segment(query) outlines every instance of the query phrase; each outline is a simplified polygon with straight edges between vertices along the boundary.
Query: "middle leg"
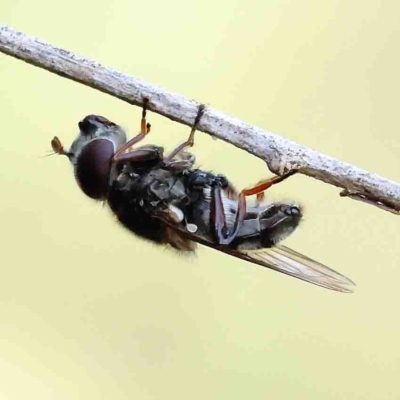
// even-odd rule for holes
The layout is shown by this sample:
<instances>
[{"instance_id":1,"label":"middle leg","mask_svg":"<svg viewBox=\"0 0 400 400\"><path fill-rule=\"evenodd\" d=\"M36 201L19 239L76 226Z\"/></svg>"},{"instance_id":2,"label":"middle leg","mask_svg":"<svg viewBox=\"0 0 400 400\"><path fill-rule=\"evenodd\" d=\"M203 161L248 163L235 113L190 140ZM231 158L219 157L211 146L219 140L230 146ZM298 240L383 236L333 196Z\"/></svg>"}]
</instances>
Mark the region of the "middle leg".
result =
<instances>
[{"instance_id":1,"label":"middle leg","mask_svg":"<svg viewBox=\"0 0 400 400\"><path fill-rule=\"evenodd\" d=\"M165 159L165 163L168 164L172 162L173 162L174 157L176 156L187 148L193 146L194 144L194 135L201 118L204 113L205 107L203 104L199 106L197 114L188 139L184 142L175 148Z\"/></svg>"}]
</instances>

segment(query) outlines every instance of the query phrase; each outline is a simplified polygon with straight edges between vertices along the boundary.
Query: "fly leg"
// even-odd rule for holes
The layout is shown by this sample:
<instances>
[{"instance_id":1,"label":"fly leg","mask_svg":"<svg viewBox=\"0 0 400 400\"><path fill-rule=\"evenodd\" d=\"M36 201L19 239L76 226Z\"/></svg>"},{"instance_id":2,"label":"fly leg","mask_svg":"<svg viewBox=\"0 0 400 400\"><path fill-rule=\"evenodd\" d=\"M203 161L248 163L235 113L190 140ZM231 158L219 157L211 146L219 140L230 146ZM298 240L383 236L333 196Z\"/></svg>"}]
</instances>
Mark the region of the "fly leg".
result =
<instances>
[{"instance_id":1,"label":"fly leg","mask_svg":"<svg viewBox=\"0 0 400 400\"><path fill-rule=\"evenodd\" d=\"M224 189L221 184L216 183L212 189L211 212L211 222L215 238L218 244L225 245L229 245L236 238L245 218L247 210L246 203L246 196L257 195L258 201L263 197L262 193L273 185L281 182L298 171L294 170L286 174L261 181L255 185L240 192L238 196L238 202L234 224L232 229L230 232L226 224L226 216L222 199L222 190Z\"/></svg>"},{"instance_id":2,"label":"fly leg","mask_svg":"<svg viewBox=\"0 0 400 400\"><path fill-rule=\"evenodd\" d=\"M237 211L236 210L235 222L232 230L230 233L226 223L226 216L222 199L222 189L220 185L215 185L212 189L211 211L210 218L214 236L218 244L223 245L229 245L236 237L246 214L246 200L243 192L239 193Z\"/></svg>"},{"instance_id":3,"label":"fly leg","mask_svg":"<svg viewBox=\"0 0 400 400\"><path fill-rule=\"evenodd\" d=\"M186 152L180 154L186 156L181 159L182 160L177 160L167 161L163 160L163 168L167 170L174 171L179 172L177 171L182 171L187 170L193 167L196 158L193 154Z\"/></svg>"},{"instance_id":4,"label":"fly leg","mask_svg":"<svg viewBox=\"0 0 400 400\"><path fill-rule=\"evenodd\" d=\"M297 172L297 170L293 170L285 174L279 176L275 176L269 179L263 180L259 182L255 185L242 191L243 192L245 196L258 195L260 194L272 186L285 180L289 177L293 175Z\"/></svg>"},{"instance_id":5,"label":"fly leg","mask_svg":"<svg viewBox=\"0 0 400 400\"><path fill-rule=\"evenodd\" d=\"M176 156L186 149L186 148L191 147L194 145L194 135L201 118L203 114L205 109L205 105L200 105L193 125L192 126L190 134L188 139L184 142L175 148L164 160L165 164L168 165L174 162L174 157Z\"/></svg>"},{"instance_id":6,"label":"fly leg","mask_svg":"<svg viewBox=\"0 0 400 400\"><path fill-rule=\"evenodd\" d=\"M145 138L145 137L150 131L151 127L150 123L146 123L146 117L147 107L149 100L148 98L145 98L143 104L141 123L141 128L139 134L130 140L120 147L114 155L112 160L113 164L122 161L132 160L132 158L127 158L126 156L134 152L124 153L128 150L134 145Z\"/></svg>"}]
</instances>

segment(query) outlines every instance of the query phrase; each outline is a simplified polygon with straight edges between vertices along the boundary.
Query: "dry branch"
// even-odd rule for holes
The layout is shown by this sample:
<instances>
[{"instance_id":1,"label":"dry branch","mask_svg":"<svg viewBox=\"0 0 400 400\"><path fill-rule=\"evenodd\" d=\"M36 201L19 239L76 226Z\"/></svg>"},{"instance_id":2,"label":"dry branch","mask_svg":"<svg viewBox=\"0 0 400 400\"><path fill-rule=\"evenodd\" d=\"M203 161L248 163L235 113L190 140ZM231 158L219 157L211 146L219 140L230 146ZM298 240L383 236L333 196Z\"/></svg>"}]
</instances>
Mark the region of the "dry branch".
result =
<instances>
[{"instance_id":1,"label":"dry branch","mask_svg":"<svg viewBox=\"0 0 400 400\"><path fill-rule=\"evenodd\" d=\"M266 161L270 170L278 175L293 169L299 169L299 172L342 188L341 196L346 196L372 204L397 214L400 214L400 188L399 184L307 148L281 137L250 125L208 107L199 125L199 130L237 146ZM116 97L133 105L141 106L145 97L150 99L149 109L182 124L191 125L197 112L198 103L154 85L70 52L53 46L48 43L14 30L5 26L0 26L0 51L4 53L59 75L81 83Z\"/></svg>"}]
</instances>

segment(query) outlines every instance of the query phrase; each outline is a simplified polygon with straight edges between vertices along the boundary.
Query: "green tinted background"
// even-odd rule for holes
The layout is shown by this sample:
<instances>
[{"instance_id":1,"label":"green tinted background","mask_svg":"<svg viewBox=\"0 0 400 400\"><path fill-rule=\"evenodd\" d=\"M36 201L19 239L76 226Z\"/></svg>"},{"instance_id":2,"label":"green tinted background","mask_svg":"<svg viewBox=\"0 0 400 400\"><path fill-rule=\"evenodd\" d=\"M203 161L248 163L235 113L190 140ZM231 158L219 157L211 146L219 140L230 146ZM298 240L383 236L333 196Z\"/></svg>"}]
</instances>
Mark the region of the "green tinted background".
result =
<instances>
[{"instance_id":1,"label":"green tinted background","mask_svg":"<svg viewBox=\"0 0 400 400\"><path fill-rule=\"evenodd\" d=\"M126 127L133 136L139 129L140 110L111 97L0 54L0 100L1 114L0 177L1 265L0 296L0 399L262 399L387 400L400 399L400 267L399 263L400 217L339 196L338 189L299 175L271 191L272 199L294 199L306 205L306 217L302 226L287 244L329 265L357 281L357 293L343 296L202 248L196 258L188 259L145 243L121 229L107 209L85 198L76 186L68 161L61 157L40 158L50 149L50 140L56 133L68 146L77 133L77 122L88 113L102 114ZM229 114L386 177L400 182L400 56L399 1L349 1L182 1L27 1L1 0L0 19L10 26L210 105ZM239 188L270 175L263 162L240 150L200 133L197 137L196 152L200 165L228 175ZM152 114L153 132L149 140L170 148L186 138L188 128Z\"/></svg>"}]
</instances>

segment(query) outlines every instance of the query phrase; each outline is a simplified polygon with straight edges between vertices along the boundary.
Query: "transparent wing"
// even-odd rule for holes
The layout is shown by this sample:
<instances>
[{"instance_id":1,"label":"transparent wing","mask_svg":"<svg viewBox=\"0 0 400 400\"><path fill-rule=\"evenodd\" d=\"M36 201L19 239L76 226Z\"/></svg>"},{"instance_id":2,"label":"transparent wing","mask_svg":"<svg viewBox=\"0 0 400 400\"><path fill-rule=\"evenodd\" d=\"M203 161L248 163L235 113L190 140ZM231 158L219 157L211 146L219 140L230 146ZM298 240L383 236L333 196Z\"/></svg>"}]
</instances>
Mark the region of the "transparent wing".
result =
<instances>
[{"instance_id":1,"label":"transparent wing","mask_svg":"<svg viewBox=\"0 0 400 400\"><path fill-rule=\"evenodd\" d=\"M348 278L324 265L305 256L285 246L279 245L275 247L257 250L243 251L233 250L232 255L245 260L277 271L294 277L323 287L329 289L341 292L349 293L353 292L355 283Z\"/></svg>"},{"instance_id":2,"label":"transparent wing","mask_svg":"<svg viewBox=\"0 0 400 400\"><path fill-rule=\"evenodd\" d=\"M228 246L217 245L203 236L188 232L176 223L172 223L168 218L163 217L164 222L172 228L178 231L190 240L252 263L257 264L308 282L328 289L340 292L349 293L353 292L355 284L352 280L326 266L291 249L282 245L278 245L271 248L267 248L255 250L239 250L233 249Z\"/></svg>"}]
</instances>

